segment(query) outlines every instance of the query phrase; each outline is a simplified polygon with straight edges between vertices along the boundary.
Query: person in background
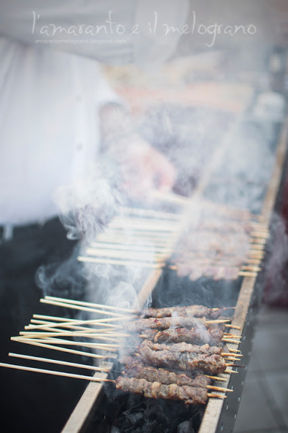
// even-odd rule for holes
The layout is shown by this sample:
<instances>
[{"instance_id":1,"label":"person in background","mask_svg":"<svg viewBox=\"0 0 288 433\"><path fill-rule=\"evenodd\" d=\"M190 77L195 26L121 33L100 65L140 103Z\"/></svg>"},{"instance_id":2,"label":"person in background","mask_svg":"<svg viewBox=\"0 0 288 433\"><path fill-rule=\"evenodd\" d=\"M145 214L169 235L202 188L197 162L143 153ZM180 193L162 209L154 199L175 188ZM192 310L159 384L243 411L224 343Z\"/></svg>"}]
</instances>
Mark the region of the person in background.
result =
<instances>
[{"instance_id":1,"label":"person in background","mask_svg":"<svg viewBox=\"0 0 288 433\"><path fill-rule=\"evenodd\" d=\"M0 90L0 285L0 354L2 363L8 360L7 355L12 346L9 337L17 334L30 319L33 313L40 312L39 301L42 293L35 283L35 273L40 265L62 262L70 256L76 241L67 239L66 232L59 219L59 208L55 199L58 189L68 185L72 189L91 174L99 164L100 148L118 165L123 188L134 197L146 193L150 188L168 189L172 187L175 175L172 165L137 134L127 107L109 86L101 71L100 63L137 64L148 65L167 59L176 47L178 36L174 35L165 39L157 38L157 32L150 32L154 14L157 10L157 19L177 25L184 22L187 11L187 2L155 1L142 2L109 0L91 1L73 1L0 0ZM76 384L66 380L1 369L0 374L2 396L1 421L4 426L8 422L10 432L52 433L60 430L83 390L82 384ZM106 30L90 34L54 33L55 28L79 27L82 22L87 26L105 23ZM130 31L136 26L143 27L135 37ZM124 26L128 33L126 39L120 31ZM17 342L13 351L20 351Z\"/></svg>"}]
</instances>

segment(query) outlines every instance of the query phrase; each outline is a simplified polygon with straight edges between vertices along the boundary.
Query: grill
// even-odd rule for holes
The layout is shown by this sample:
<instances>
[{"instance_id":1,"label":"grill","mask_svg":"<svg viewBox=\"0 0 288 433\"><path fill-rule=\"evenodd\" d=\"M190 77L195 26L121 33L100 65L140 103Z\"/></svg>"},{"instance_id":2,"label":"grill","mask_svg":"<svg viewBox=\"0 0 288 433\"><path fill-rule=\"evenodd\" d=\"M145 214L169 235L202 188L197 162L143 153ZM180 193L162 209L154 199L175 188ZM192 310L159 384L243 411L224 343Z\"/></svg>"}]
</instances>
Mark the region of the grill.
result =
<instances>
[{"instance_id":1,"label":"grill","mask_svg":"<svg viewBox=\"0 0 288 433\"><path fill-rule=\"evenodd\" d=\"M243 356L241 363L244 368L235 368L237 374L227 375L227 382L220 385L231 388L233 392L228 394L226 400L216 399L210 399L205 409L191 408L187 416L187 410L175 403L168 402L165 411L170 414L171 426L176 418L178 425L188 426L191 418L200 433L225 432L232 432L239 404L250 354L257 311L261 297L264 271L242 270L236 279L218 280L201 276L196 279L185 276L179 276L173 266L160 267L150 270L138 294L138 305L143 306L148 297L152 296L152 307L159 307L183 305L183 298L186 304L193 303L199 304L208 302L209 306L231 305L236 307L231 324L240 327L242 338L239 347ZM108 432L111 427L108 421L105 429L103 419L109 419L107 407L107 395L103 395L102 384L90 383L87 388L64 428L63 433L95 431L95 425L99 426ZM260 216L260 221L268 226L277 199L277 195L281 195L281 180L285 166L287 135L287 124L273 124L274 134L270 144L275 156L274 166L271 170L271 177L260 192L261 198L261 207L257 212L253 208L251 214ZM132 401L128 399L122 401L121 409L111 406L121 419L121 411L127 413L136 427L140 410L130 413L128 408L134 405L139 406L143 403L141 399ZM195 195L207 199L212 195L210 184L212 173L208 176L205 170L205 175L200 183ZM224 144L215 157L221 165L227 154L227 149ZM154 418L158 420L156 413L161 413L162 406L153 400L146 404L155 409ZM127 424L119 422L121 426L129 431ZM239 346L228 343L228 347L232 349ZM203 287L205 287L205 300L203 294Z\"/></svg>"},{"instance_id":2,"label":"grill","mask_svg":"<svg viewBox=\"0 0 288 433\"><path fill-rule=\"evenodd\" d=\"M221 386L232 391L227 393L225 398L210 398L205 406L191 405L185 406L182 402L150 399L130 393L115 392L115 386L104 382L119 371L119 360L115 356L109 366L110 372L96 372L94 378L103 378L103 383L90 381L61 433L77 433L137 431L152 432L161 426L161 432L196 431L200 433L231 432L234 426L250 354L257 311L261 298L265 268L265 246L269 233L269 227L274 209L280 196L287 163L287 144L288 122L258 119L254 114L259 92L255 91L247 108L235 122L231 122L219 146L205 165L197 180L197 185L190 197L173 194L154 193L154 209L125 208L111 220L106 229L91 245L85 245L77 258L80 262L101 268L109 265L116 271L127 267L140 269L137 279L137 294L134 307L141 310L148 302L154 308L173 307L198 304L212 308L233 307L231 324L235 331L235 339L229 338L225 342L228 351L242 351L241 366L234 366L234 371L225 372ZM260 169L253 179L249 170L249 163L245 171L231 169L233 177L222 176L223 168L232 165L235 155L231 143L236 137L253 163L253 151L249 154L249 138L255 136L256 130L268 139L262 143L265 150L273 156L264 176ZM248 189L252 192L244 197L239 208L242 189ZM43 299L49 303L68 308L60 301ZM239 248L236 252L228 246L230 239ZM264 160L255 162L261 167ZM236 340L241 334L241 342ZM216 252L210 257L210 251ZM155 203L161 204L158 209Z\"/></svg>"}]
</instances>

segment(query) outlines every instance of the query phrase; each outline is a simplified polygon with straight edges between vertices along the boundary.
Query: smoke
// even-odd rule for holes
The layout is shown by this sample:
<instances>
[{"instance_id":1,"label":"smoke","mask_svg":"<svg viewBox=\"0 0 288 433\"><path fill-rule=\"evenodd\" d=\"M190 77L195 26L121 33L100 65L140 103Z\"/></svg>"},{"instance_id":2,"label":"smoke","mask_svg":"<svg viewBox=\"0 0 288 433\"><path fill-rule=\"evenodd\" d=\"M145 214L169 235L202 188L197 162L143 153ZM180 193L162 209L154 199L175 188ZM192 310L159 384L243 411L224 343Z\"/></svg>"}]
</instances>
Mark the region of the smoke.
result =
<instances>
[{"instance_id":1,"label":"smoke","mask_svg":"<svg viewBox=\"0 0 288 433\"><path fill-rule=\"evenodd\" d=\"M60 212L60 218L67 231L67 237L70 239L81 239L90 242L94 240L97 234L103 230L115 213L117 209L124 199L118 187L118 173L111 161L109 165L104 156L101 159L101 163L95 164L84 174L76 180L73 184L59 188L56 193L55 200L58 205Z\"/></svg>"},{"instance_id":2,"label":"smoke","mask_svg":"<svg viewBox=\"0 0 288 433\"><path fill-rule=\"evenodd\" d=\"M249 56L246 51L255 53L255 46L249 51L249 45L246 40L244 49L238 45L230 51L224 48L191 53L180 59L176 56L169 64L143 72L134 67L130 68L130 76L126 68L107 68L112 84L135 110L133 119L141 137L167 156L178 172L173 192L192 197L203 178L208 179L203 190L203 198L214 203L259 213L265 196L275 160L275 147L284 110L283 99L280 95L270 91L264 60L259 61L259 56ZM56 199L61 212L60 218L67 231L68 239L79 239L79 245L70 259L57 267L40 268L37 278L39 285L45 293L70 297L83 297L89 301L124 307L131 307L137 305L137 297L151 269L133 265L117 266L112 264L78 263L77 255L85 255L86 248L105 230L115 215L121 214L121 207L131 203L122 189L117 163L109 158L109 154L102 154L99 162L80 176L73 185L63 187L58 191ZM189 282L190 287L198 286L194 293L180 297L181 290L177 290L177 283L166 281L168 289L159 295L159 304L170 304L172 299L183 304L200 302L214 304L218 302L205 281ZM119 229L124 245L142 246L142 239L135 240L129 227L124 224ZM229 283L221 281L223 289L219 298L227 304L235 302ZM191 211L191 222L196 226L204 218L198 201ZM238 243L238 237L230 237L226 242L227 250ZM156 248L151 241L149 262L155 262ZM261 73L258 94L255 90L255 81ZM242 253L247 253L248 238L243 242ZM138 204L148 206L140 196ZM277 255L270 260L278 262L281 257ZM250 65L244 67L248 56ZM197 235L190 242L197 242ZM263 56L263 45L259 51ZM225 151L221 154L222 146Z\"/></svg>"}]
</instances>

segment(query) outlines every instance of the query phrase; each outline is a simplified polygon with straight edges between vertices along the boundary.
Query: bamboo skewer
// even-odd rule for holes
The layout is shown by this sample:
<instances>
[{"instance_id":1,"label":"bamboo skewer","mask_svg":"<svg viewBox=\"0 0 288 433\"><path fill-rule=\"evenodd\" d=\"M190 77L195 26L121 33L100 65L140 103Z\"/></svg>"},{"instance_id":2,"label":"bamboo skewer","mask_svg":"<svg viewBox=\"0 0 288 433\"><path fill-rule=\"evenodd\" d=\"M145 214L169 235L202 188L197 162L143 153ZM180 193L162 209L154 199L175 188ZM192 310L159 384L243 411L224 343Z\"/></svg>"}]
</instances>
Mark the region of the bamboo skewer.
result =
<instances>
[{"instance_id":1,"label":"bamboo skewer","mask_svg":"<svg viewBox=\"0 0 288 433\"><path fill-rule=\"evenodd\" d=\"M175 234L179 228L177 224L170 225L172 223L166 224L164 222L156 223L140 223L132 221L124 225L120 221L119 223L115 220L110 223L108 228L108 232L113 232L117 233L119 231L123 231L127 232L128 236L132 233L136 233L140 232L144 236L146 235L159 237L166 236L170 234Z\"/></svg>"},{"instance_id":2,"label":"bamboo skewer","mask_svg":"<svg viewBox=\"0 0 288 433\"><path fill-rule=\"evenodd\" d=\"M138 310L131 308L127 308L102 304L95 303L84 301L78 301L76 300L63 298L50 296L45 296L44 300L45 299L52 300L73 304L98 308L102 308L104 310L109 310L120 311L133 314L138 312Z\"/></svg>"},{"instance_id":3,"label":"bamboo skewer","mask_svg":"<svg viewBox=\"0 0 288 433\"><path fill-rule=\"evenodd\" d=\"M225 327L228 327L234 329L241 330L241 327L236 325L228 324L226 324Z\"/></svg>"},{"instance_id":4,"label":"bamboo skewer","mask_svg":"<svg viewBox=\"0 0 288 433\"><path fill-rule=\"evenodd\" d=\"M115 383L115 380L111 379L104 378L92 376L88 376L77 374L51 370L44 369L32 367L28 367L21 365L12 364L6 363L0 363L0 367L10 368L13 369L31 372L41 373L50 375L59 376L70 378L83 380L87 380L93 382L109 382ZM225 388L210 386L208 384L207 388L210 389L217 390L221 392L234 392L232 390ZM218 398L222 399L227 396L212 393L208 393L208 398Z\"/></svg>"},{"instance_id":5,"label":"bamboo skewer","mask_svg":"<svg viewBox=\"0 0 288 433\"><path fill-rule=\"evenodd\" d=\"M104 336L100 334L96 334L83 332L61 332L61 330L57 331L58 332L53 332L53 328L50 328L52 332L40 332L20 331L19 334L20 336L24 336L27 338L36 338L57 337L81 337L93 339L97 340L101 340L114 342L118 342L120 340L119 339L108 337L110 336ZM49 330L49 328L46 329Z\"/></svg>"},{"instance_id":6,"label":"bamboo skewer","mask_svg":"<svg viewBox=\"0 0 288 433\"><path fill-rule=\"evenodd\" d=\"M181 215L182 214L178 214L165 211L161 211L153 209L137 208L125 207L121 207L120 210L120 214L128 215L126 214L138 215L142 216L144 215L147 217L154 217L159 218L172 219L172 220L176 219L178 220Z\"/></svg>"},{"instance_id":7,"label":"bamboo skewer","mask_svg":"<svg viewBox=\"0 0 288 433\"><path fill-rule=\"evenodd\" d=\"M224 395L220 395L213 393L209 393L207 394L209 398L213 398L224 399L227 397Z\"/></svg>"},{"instance_id":8,"label":"bamboo skewer","mask_svg":"<svg viewBox=\"0 0 288 433\"><path fill-rule=\"evenodd\" d=\"M204 375L207 377L213 380L215 380L224 382L228 381L226 379L218 376Z\"/></svg>"},{"instance_id":9,"label":"bamboo skewer","mask_svg":"<svg viewBox=\"0 0 288 433\"><path fill-rule=\"evenodd\" d=\"M137 253L134 251L118 251L98 249L91 248L87 248L85 252L88 256L108 258L115 259L119 258L123 260L131 260L148 261L148 262L152 261L159 262L157 261L163 262L168 258L170 254L148 253Z\"/></svg>"},{"instance_id":10,"label":"bamboo skewer","mask_svg":"<svg viewBox=\"0 0 288 433\"><path fill-rule=\"evenodd\" d=\"M159 269L163 267L164 265L164 261L162 264L158 263L158 264L139 261L138 262L134 260L128 261L127 258L124 262L124 260L110 259L109 258L105 259L92 257L80 256L78 256L78 261L82 262L93 263L104 264L122 266L133 266L147 268Z\"/></svg>"},{"instance_id":11,"label":"bamboo skewer","mask_svg":"<svg viewBox=\"0 0 288 433\"><path fill-rule=\"evenodd\" d=\"M96 371L109 373L110 370L107 368L93 366L85 364L82 364L70 362L48 358L39 357L27 355L14 353L9 353L9 356L17 358L30 360L34 361L45 362L53 364L68 366L68 367L81 368ZM213 390L217 390L223 392L232 392L233 390L226 388L216 386L212 385L205 386L209 389ZM214 380L227 381L224 379L220 378L216 376L205 376L209 377Z\"/></svg>"},{"instance_id":12,"label":"bamboo skewer","mask_svg":"<svg viewBox=\"0 0 288 433\"><path fill-rule=\"evenodd\" d=\"M239 340L230 339L226 338L222 338L222 341L226 342L231 343L239 344L240 343Z\"/></svg>"},{"instance_id":13,"label":"bamboo skewer","mask_svg":"<svg viewBox=\"0 0 288 433\"><path fill-rule=\"evenodd\" d=\"M242 271L238 273L238 276L249 277L257 277L258 273L257 275L257 272L250 272Z\"/></svg>"},{"instance_id":14,"label":"bamboo skewer","mask_svg":"<svg viewBox=\"0 0 288 433\"><path fill-rule=\"evenodd\" d=\"M0 367L4 367L14 369L26 371L30 372L34 372L48 374L57 376L61 376L65 377L78 379L91 381L96 382L114 382L114 380L103 378L97 378L94 376L86 376L77 374L61 372L59 371L50 370L24 366L20 365L4 363L0 363Z\"/></svg>"},{"instance_id":15,"label":"bamboo skewer","mask_svg":"<svg viewBox=\"0 0 288 433\"><path fill-rule=\"evenodd\" d=\"M121 315L117 313L111 312L106 312L103 310L95 308L87 307L67 302L55 301L51 299L43 298L39 300L42 303L65 307L65 308L69 308L78 310L85 311L93 312L99 314L109 314L113 316L114 316L114 320L120 321L123 320L129 320L134 316ZM112 321L112 318L106 319L106 318L102 320L105 321Z\"/></svg>"},{"instance_id":16,"label":"bamboo skewer","mask_svg":"<svg viewBox=\"0 0 288 433\"><path fill-rule=\"evenodd\" d=\"M108 355L110 356L96 354L94 353L77 350L64 347L55 346L55 345L46 344L44 340L40 340L43 342L39 342L32 340L34 339L25 339L24 337L20 339L15 340L15 337L13 337L9 338L13 341L45 348L53 350L58 351L74 354L82 356L91 357L97 359L106 359L116 358L116 355Z\"/></svg>"},{"instance_id":17,"label":"bamboo skewer","mask_svg":"<svg viewBox=\"0 0 288 433\"><path fill-rule=\"evenodd\" d=\"M147 253L151 252L156 253L167 253L167 254L171 252L171 248L158 246L156 248L154 245L148 244L145 245L141 244L138 245L134 243L129 244L127 243L124 244L120 243L111 243L103 242L97 241L99 242L92 242L91 245L91 249L101 249L109 251L110 250L126 251L135 252Z\"/></svg>"},{"instance_id":18,"label":"bamboo skewer","mask_svg":"<svg viewBox=\"0 0 288 433\"><path fill-rule=\"evenodd\" d=\"M84 364L77 363L65 361L53 359L28 355L23 354L11 353L7 354L12 357L24 359L37 361L50 363L54 364L67 366L71 367L80 368L96 371L109 373L111 369L107 368Z\"/></svg>"},{"instance_id":19,"label":"bamboo skewer","mask_svg":"<svg viewBox=\"0 0 288 433\"><path fill-rule=\"evenodd\" d=\"M25 326L25 329L29 329L36 330L42 331L40 330L46 331L47 329L51 331L64 332L68 327L68 331L69 329L82 331L88 333L93 333L97 332L97 333L101 332L100 336L101 335L110 337L127 337L130 335L129 334L121 332L115 332L114 328L112 328L114 332L111 332L111 328L93 328L83 327L75 325L65 324L65 328L63 324L64 329L58 328L56 328L57 325L62 326L61 324L51 322L47 322L39 320L36 320L32 319L30 323L39 323L38 327L34 325L29 325Z\"/></svg>"},{"instance_id":20,"label":"bamboo skewer","mask_svg":"<svg viewBox=\"0 0 288 433\"><path fill-rule=\"evenodd\" d=\"M212 385L207 385L206 387L207 389L216 390L222 392L233 392L233 390L228 388L224 388Z\"/></svg>"},{"instance_id":21,"label":"bamboo skewer","mask_svg":"<svg viewBox=\"0 0 288 433\"><path fill-rule=\"evenodd\" d=\"M112 344L110 345L106 344L90 343L79 341L68 340L55 338L42 338L36 339L38 338L29 339L29 338L18 336L20 337L11 337L12 342L13 341L21 341L25 338L25 341L29 340L33 340L35 342L42 343L42 342L54 345L67 345L78 346L97 349L112 352L117 352L120 345L118 344Z\"/></svg>"},{"instance_id":22,"label":"bamboo skewer","mask_svg":"<svg viewBox=\"0 0 288 433\"><path fill-rule=\"evenodd\" d=\"M100 304L87 301L80 301L67 298L63 298L50 296L45 296L44 300L45 299L53 301L67 303L75 305L85 306L89 307L102 308L104 311L108 309L116 310L121 310L121 311L136 315L141 313L141 311L134 308L127 308L115 306L112 306L104 304ZM215 307L211 308L211 310L215 311L234 310L237 308L234 306L229 306L227 307ZM45 317L49 317L54 318L54 316L43 316ZM58 320L66 320L65 318L61 319L58 318ZM71 319L69 320L73 320L77 321L77 319Z\"/></svg>"},{"instance_id":23,"label":"bamboo skewer","mask_svg":"<svg viewBox=\"0 0 288 433\"><path fill-rule=\"evenodd\" d=\"M106 327L107 331L113 330L113 333L116 329L120 329L123 328L119 325L117 325L110 323L104 322L97 319L91 319L87 320L76 320L72 322L70 321L65 322L57 323L52 323L48 326L52 328L60 326L66 328L66 327L70 327L78 324L79 325L83 324L90 325L100 325L104 327ZM28 325L24 327L26 328L24 329L42 329L48 325ZM105 332L105 329L98 328L94 328L95 331L100 332L98 331Z\"/></svg>"}]
</instances>

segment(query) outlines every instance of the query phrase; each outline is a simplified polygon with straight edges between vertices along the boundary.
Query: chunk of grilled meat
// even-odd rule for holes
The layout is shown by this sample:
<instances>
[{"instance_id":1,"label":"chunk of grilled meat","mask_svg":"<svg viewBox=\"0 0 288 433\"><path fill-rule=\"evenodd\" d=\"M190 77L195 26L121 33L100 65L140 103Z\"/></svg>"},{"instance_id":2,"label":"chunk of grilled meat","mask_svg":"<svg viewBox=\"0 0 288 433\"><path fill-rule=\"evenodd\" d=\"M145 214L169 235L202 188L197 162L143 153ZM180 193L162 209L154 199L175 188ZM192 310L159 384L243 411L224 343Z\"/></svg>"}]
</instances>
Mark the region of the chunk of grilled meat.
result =
<instances>
[{"instance_id":1,"label":"chunk of grilled meat","mask_svg":"<svg viewBox=\"0 0 288 433\"><path fill-rule=\"evenodd\" d=\"M116 388L126 392L131 392L135 393L140 394L148 398L158 398L174 400L181 400L185 402L185 404L205 404L208 398L208 394L207 389L198 387L183 386L179 386L175 384L165 385L158 382L150 382L144 379L129 378L127 377L119 376L116 380Z\"/></svg>"},{"instance_id":2,"label":"chunk of grilled meat","mask_svg":"<svg viewBox=\"0 0 288 433\"><path fill-rule=\"evenodd\" d=\"M131 332L139 332L148 329L159 329L178 328L182 327L187 328L191 328L195 327L203 330L208 329L204 319L192 317L165 317L163 318L155 318L139 319L131 321L125 322L125 329Z\"/></svg>"},{"instance_id":3,"label":"chunk of grilled meat","mask_svg":"<svg viewBox=\"0 0 288 433\"><path fill-rule=\"evenodd\" d=\"M149 308L143 311L142 316L145 318L151 318L149 317L159 318L176 316L187 317L185 316L194 317L204 317L208 318L217 319L221 315L223 311L219 308L218 310L201 305L191 305L187 306L180 306L165 308Z\"/></svg>"},{"instance_id":4,"label":"chunk of grilled meat","mask_svg":"<svg viewBox=\"0 0 288 433\"><path fill-rule=\"evenodd\" d=\"M184 342L172 344L166 345L168 344L161 344L153 343L149 341L149 346L151 349L156 351L165 350L182 353L182 352L199 353L211 354L216 354L220 355L222 350L222 347L213 346L207 345L209 344L202 345L198 345L188 344Z\"/></svg>"},{"instance_id":5,"label":"chunk of grilled meat","mask_svg":"<svg viewBox=\"0 0 288 433\"><path fill-rule=\"evenodd\" d=\"M162 368L157 368L145 365L134 358L130 357L127 357L124 362L125 362L125 369L123 372L125 375L139 379L141 378L146 380L150 382L158 382L162 384L176 384L180 386L186 386L199 387L206 388L211 382L210 378L202 374L195 375L195 377L191 377L181 372L176 373Z\"/></svg>"},{"instance_id":6,"label":"chunk of grilled meat","mask_svg":"<svg viewBox=\"0 0 288 433\"><path fill-rule=\"evenodd\" d=\"M220 355L216 354L188 352L175 352L167 350L163 350L157 351L153 350L153 342L146 340L141 343L138 352L144 363L150 364L156 366L189 371L197 370L214 375L224 372L226 367L224 358Z\"/></svg>"},{"instance_id":7,"label":"chunk of grilled meat","mask_svg":"<svg viewBox=\"0 0 288 433\"><path fill-rule=\"evenodd\" d=\"M189 329L181 327L177 328L172 328L164 330L159 331L154 329L145 329L141 334L142 337L152 340L152 341L162 343L162 342L169 343L180 343L182 342L196 344L204 344L217 345L221 344L221 340L223 336L224 332L223 327L219 326L215 326L207 328L193 328Z\"/></svg>"}]
</instances>

